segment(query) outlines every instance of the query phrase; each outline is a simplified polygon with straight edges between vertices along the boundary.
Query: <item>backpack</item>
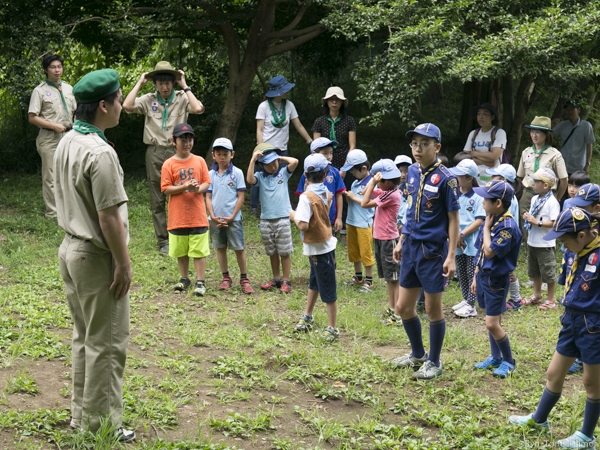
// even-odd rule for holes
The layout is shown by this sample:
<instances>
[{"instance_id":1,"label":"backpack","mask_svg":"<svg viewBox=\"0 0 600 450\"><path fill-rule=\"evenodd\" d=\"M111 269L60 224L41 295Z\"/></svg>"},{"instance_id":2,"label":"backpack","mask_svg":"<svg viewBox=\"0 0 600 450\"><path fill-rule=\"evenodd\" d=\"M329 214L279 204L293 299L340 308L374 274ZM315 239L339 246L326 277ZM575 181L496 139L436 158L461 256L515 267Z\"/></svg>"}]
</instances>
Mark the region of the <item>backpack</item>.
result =
<instances>
[{"instance_id":1,"label":"backpack","mask_svg":"<svg viewBox=\"0 0 600 450\"><path fill-rule=\"evenodd\" d=\"M487 145L489 149L490 152L491 150L491 146L495 139L496 133L501 128L497 126L493 126L491 134L491 140ZM510 163L509 157L507 149L504 149L504 150L501 156L501 164L506 164ZM480 127L476 129L472 139L472 148L474 151L476 137L481 130L481 127Z\"/></svg>"}]
</instances>

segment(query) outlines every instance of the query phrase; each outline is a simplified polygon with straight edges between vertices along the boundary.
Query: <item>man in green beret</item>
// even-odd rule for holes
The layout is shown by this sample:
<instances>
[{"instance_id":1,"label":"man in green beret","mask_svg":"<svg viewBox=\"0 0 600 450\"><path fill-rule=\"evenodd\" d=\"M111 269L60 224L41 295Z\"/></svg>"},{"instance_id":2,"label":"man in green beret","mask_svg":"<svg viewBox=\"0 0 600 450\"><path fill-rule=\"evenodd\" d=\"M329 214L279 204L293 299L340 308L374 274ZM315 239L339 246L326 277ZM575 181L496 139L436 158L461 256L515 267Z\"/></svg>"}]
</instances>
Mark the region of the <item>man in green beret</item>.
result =
<instances>
[{"instance_id":1,"label":"man in green beret","mask_svg":"<svg viewBox=\"0 0 600 450\"><path fill-rule=\"evenodd\" d=\"M52 219L56 218L56 210L54 190L53 163L54 153L59 142L66 132L73 127L73 116L76 106L75 98L72 93L72 87L61 79L63 72L63 59L59 54L47 53L42 60L42 66L46 76L45 81L41 83L33 90L30 100L28 112L28 119L30 123L40 128L36 142L36 146L42 162L42 193L45 206L45 216Z\"/></svg>"},{"instance_id":2,"label":"man in green beret","mask_svg":"<svg viewBox=\"0 0 600 450\"><path fill-rule=\"evenodd\" d=\"M147 176L150 194L152 216L158 247L161 253L168 254L168 237L165 205L166 197L161 190L161 170L164 162L175 154L175 148L172 141L172 134L174 126L180 123L187 123L189 113L201 115L204 111L204 107L187 85L184 72L173 68L169 62L162 61L157 63L153 71L142 74L138 82L126 97L123 107L127 113L143 114L145 118L143 141L148 146L145 159ZM149 81L153 81L157 91L137 97L140 88ZM183 89L179 91L173 89L175 82Z\"/></svg>"},{"instance_id":3,"label":"man in green beret","mask_svg":"<svg viewBox=\"0 0 600 450\"><path fill-rule=\"evenodd\" d=\"M136 433L122 428L123 406L123 379L129 336L130 309L128 293L132 278L131 263L127 247L129 238L128 227L127 197L123 184L123 172L116 153L105 137L104 130L118 125L122 106L122 96L118 73L111 69L103 69L86 74L74 87L73 93L78 100L73 130L66 134L57 147L54 161L55 189L58 225L65 230L65 236L59 250L59 264L73 321L72 354L72 417L71 426L96 432L100 428L102 418L108 419L116 429L116 438L123 442L133 440Z\"/></svg>"}]
</instances>

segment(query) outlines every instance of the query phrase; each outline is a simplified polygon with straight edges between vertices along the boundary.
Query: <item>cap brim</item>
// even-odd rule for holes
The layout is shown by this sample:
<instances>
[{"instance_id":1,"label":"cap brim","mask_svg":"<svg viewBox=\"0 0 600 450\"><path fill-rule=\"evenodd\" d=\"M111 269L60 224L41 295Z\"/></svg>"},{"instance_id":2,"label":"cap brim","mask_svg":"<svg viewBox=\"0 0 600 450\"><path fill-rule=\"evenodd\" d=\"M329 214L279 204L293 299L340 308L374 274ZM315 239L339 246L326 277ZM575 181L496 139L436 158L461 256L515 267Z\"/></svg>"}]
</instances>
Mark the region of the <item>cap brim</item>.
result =
<instances>
[{"instance_id":1,"label":"cap brim","mask_svg":"<svg viewBox=\"0 0 600 450\"><path fill-rule=\"evenodd\" d=\"M259 159L259 162L263 164L269 164L274 161L279 159L280 157L277 153L273 151L264 156Z\"/></svg>"},{"instance_id":2,"label":"cap brim","mask_svg":"<svg viewBox=\"0 0 600 450\"><path fill-rule=\"evenodd\" d=\"M448 169L453 175L458 176L469 175L468 173L461 168L457 167L452 167Z\"/></svg>"},{"instance_id":3,"label":"cap brim","mask_svg":"<svg viewBox=\"0 0 600 450\"><path fill-rule=\"evenodd\" d=\"M543 237L544 240L549 241L554 240L566 233L567 232L558 232L552 229L545 235Z\"/></svg>"},{"instance_id":4,"label":"cap brim","mask_svg":"<svg viewBox=\"0 0 600 450\"><path fill-rule=\"evenodd\" d=\"M574 207L572 206L580 207L584 207L588 206L594 202L591 200L586 200L580 197L575 197L571 199L569 199L569 207Z\"/></svg>"},{"instance_id":5,"label":"cap brim","mask_svg":"<svg viewBox=\"0 0 600 450\"><path fill-rule=\"evenodd\" d=\"M311 148L311 153L313 153L318 151L326 147L338 146L339 145L337 141L330 141L330 142L319 147L316 147L313 151Z\"/></svg>"},{"instance_id":6,"label":"cap brim","mask_svg":"<svg viewBox=\"0 0 600 450\"><path fill-rule=\"evenodd\" d=\"M152 80L155 75L163 73L168 74L174 75L176 80L180 80L181 79L181 75L182 74L177 71L173 70L160 70L156 71L153 71L146 74L146 78Z\"/></svg>"},{"instance_id":7,"label":"cap brim","mask_svg":"<svg viewBox=\"0 0 600 450\"><path fill-rule=\"evenodd\" d=\"M480 196L484 198L494 198L494 196L489 193L484 187L473 187L473 191Z\"/></svg>"}]
</instances>

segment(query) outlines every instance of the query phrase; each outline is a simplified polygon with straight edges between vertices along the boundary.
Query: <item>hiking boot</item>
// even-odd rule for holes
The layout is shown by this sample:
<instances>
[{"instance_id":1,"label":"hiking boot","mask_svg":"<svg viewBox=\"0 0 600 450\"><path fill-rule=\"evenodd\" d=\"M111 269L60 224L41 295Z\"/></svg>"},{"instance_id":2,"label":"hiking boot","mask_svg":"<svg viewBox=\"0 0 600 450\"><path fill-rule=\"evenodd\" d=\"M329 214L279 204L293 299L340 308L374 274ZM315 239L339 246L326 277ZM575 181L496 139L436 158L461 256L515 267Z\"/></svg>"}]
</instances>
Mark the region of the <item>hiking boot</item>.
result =
<instances>
[{"instance_id":1,"label":"hiking boot","mask_svg":"<svg viewBox=\"0 0 600 450\"><path fill-rule=\"evenodd\" d=\"M443 371L441 361L440 363L440 367L437 367L432 361L427 360L423 364L417 371L412 374L413 378L424 380L430 380L439 376L442 375Z\"/></svg>"},{"instance_id":2,"label":"hiking boot","mask_svg":"<svg viewBox=\"0 0 600 450\"><path fill-rule=\"evenodd\" d=\"M505 378L513 373L515 369L515 364L508 363L507 361L502 361L502 362L499 367L495 369L492 373L495 376L501 378Z\"/></svg>"},{"instance_id":3,"label":"hiking boot","mask_svg":"<svg viewBox=\"0 0 600 450\"><path fill-rule=\"evenodd\" d=\"M188 290L191 285L191 281L187 278L181 277L183 278L180 278L179 282L174 285L173 289L177 292L182 292Z\"/></svg>"},{"instance_id":4,"label":"hiking boot","mask_svg":"<svg viewBox=\"0 0 600 450\"><path fill-rule=\"evenodd\" d=\"M246 294L252 294L254 291L252 287L248 278L245 278L240 280L240 285L242 289L242 291Z\"/></svg>"},{"instance_id":5,"label":"hiking boot","mask_svg":"<svg viewBox=\"0 0 600 450\"><path fill-rule=\"evenodd\" d=\"M373 290L373 285L371 282L365 281L362 284L362 285L358 292L361 293L371 293Z\"/></svg>"},{"instance_id":6,"label":"hiking boot","mask_svg":"<svg viewBox=\"0 0 600 450\"><path fill-rule=\"evenodd\" d=\"M576 431L575 433L567 438L557 441L558 446L562 448L568 448L572 449L577 448L583 448L596 449L596 442L595 438L591 438L585 435L579 431Z\"/></svg>"},{"instance_id":7,"label":"hiking boot","mask_svg":"<svg viewBox=\"0 0 600 450\"><path fill-rule=\"evenodd\" d=\"M280 288L282 284L282 281L280 280L273 279L266 282L264 283L260 286L262 290L268 290L274 288Z\"/></svg>"},{"instance_id":8,"label":"hiking boot","mask_svg":"<svg viewBox=\"0 0 600 450\"><path fill-rule=\"evenodd\" d=\"M121 442L130 442L134 440L135 438L135 432L131 430L127 430L122 427L115 431L115 435L118 441Z\"/></svg>"},{"instance_id":9,"label":"hiking boot","mask_svg":"<svg viewBox=\"0 0 600 450\"><path fill-rule=\"evenodd\" d=\"M312 330L314 324L314 320L313 317L304 314L295 325L295 330L301 332L307 332Z\"/></svg>"},{"instance_id":10,"label":"hiking boot","mask_svg":"<svg viewBox=\"0 0 600 450\"><path fill-rule=\"evenodd\" d=\"M327 326L323 331L321 338L324 342L331 343L335 341L339 338L339 330L335 329L331 326Z\"/></svg>"},{"instance_id":11,"label":"hiking boot","mask_svg":"<svg viewBox=\"0 0 600 450\"><path fill-rule=\"evenodd\" d=\"M221 290L226 290L230 289L232 285L232 281L231 277L227 276L225 276L222 281L218 288Z\"/></svg>"},{"instance_id":12,"label":"hiking boot","mask_svg":"<svg viewBox=\"0 0 600 450\"><path fill-rule=\"evenodd\" d=\"M549 430L549 422L547 421L540 423L535 422L533 418L533 414L528 415L524 416L513 415L509 417L509 422L513 424L520 425L526 425L530 427L539 429L540 430Z\"/></svg>"},{"instance_id":13,"label":"hiking boot","mask_svg":"<svg viewBox=\"0 0 600 450\"><path fill-rule=\"evenodd\" d=\"M362 285L364 281L364 279L360 279L355 275L353 275L351 279L348 281L343 282L343 285L346 286L355 286Z\"/></svg>"},{"instance_id":14,"label":"hiking boot","mask_svg":"<svg viewBox=\"0 0 600 450\"><path fill-rule=\"evenodd\" d=\"M280 288L280 292L285 293L287 294L291 292L292 286L291 287L291 282L287 281L283 281Z\"/></svg>"},{"instance_id":15,"label":"hiking boot","mask_svg":"<svg viewBox=\"0 0 600 450\"><path fill-rule=\"evenodd\" d=\"M391 361L391 365L395 368L417 368L422 366L426 362L428 357L428 353L426 351L421 358L417 358L409 354L404 355L400 357L396 358Z\"/></svg>"},{"instance_id":16,"label":"hiking boot","mask_svg":"<svg viewBox=\"0 0 600 450\"><path fill-rule=\"evenodd\" d=\"M206 291L206 287L204 283L200 281L197 281L195 285L195 288L193 292L195 296L197 296L201 297L205 295Z\"/></svg>"},{"instance_id":17,"label":"hiking boot","mask_svg":"<svg viewBox=\"0 0 600 450\"><path fill-rule=\"evenodd\" d=\"M479 363L474 364L473 368L478 369L488 369L497 368L501 365L502 361L503 360L498 360L494 358L490 355L487 359Z\"/></svg>"}]
</instances>

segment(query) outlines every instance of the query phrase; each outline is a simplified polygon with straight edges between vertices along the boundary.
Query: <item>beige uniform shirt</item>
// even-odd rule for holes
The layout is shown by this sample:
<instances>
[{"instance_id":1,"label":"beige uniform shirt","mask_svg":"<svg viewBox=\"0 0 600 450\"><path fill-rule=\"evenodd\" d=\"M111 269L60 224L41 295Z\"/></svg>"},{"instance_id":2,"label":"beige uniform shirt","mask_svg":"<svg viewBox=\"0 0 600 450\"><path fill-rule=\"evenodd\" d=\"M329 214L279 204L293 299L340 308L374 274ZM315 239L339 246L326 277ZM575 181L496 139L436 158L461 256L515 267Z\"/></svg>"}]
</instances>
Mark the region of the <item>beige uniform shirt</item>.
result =
<instances>
[{"instance_id":1,"label":"beige uniform shirt","mask_svg":"<svg viewBox=\"0 0 600 450\"><path fill-rule=\"evenodd\" d=\"M559 179L568 178L568 174L566 169L565 162L560 151L553 147L547 149L540 155L539 168L548 168L552 169ZM523 150L517 172L517 177L522 178L524 187L532 187L534 183L530 176L534 171L535 154L531 146ZM558 186L556 185L551 189L555 190Z\"/></svg>"},{"instance_id":2,"label":"beige uniform shirt","mask_svg":"<svg viewBox=\"0 0 600 450\"><path fill-rule=\"evenodd\" d=\"M145 114L145 123L143 141L146 145L151 145L167 147L172 145L172 134L174 126L181 123L187 123L189 112L189 102L186 94L182 90L176 91L174 99L172 104L168 106L168 118L166 130L162 130L162 115L164 108L158 101L156 93L149 93L135 99L134 109L131 113Z\"/></svg>"},{"instance_id":3,"label":"beige uniform shirt","mask_svg":"<svg viewBox=\"0 0 600 450\"><path fill-rule=\"evenodd\" d=\"M65 112L60 93L57 88L50 86L44 81L35 88L32 93L29 106L28 113L32 113L45 120L63 125L66 128L72 128L73 124L72 118L77 106L75 99L72 93L72 87L63 81L61 86L69 111Z\"/></svg>"},{"instance_id":4,"label":"beige uniform shirt","mask_svg":"<svg viewBox=\"0 0 600 450\"><path fill-rule=\"evenodd\" d=\"M124 224L128 242L129 241L128 226L127 196L123 184L123 172L117 155L114 149L96 134L83 134L73 130L63 137L56 150L54 161L55 191L58 223L67 233L92 242L98 247L109 250L99 224L98 211L119 204L119 212Z\"/></svg>"}]
</instances>

